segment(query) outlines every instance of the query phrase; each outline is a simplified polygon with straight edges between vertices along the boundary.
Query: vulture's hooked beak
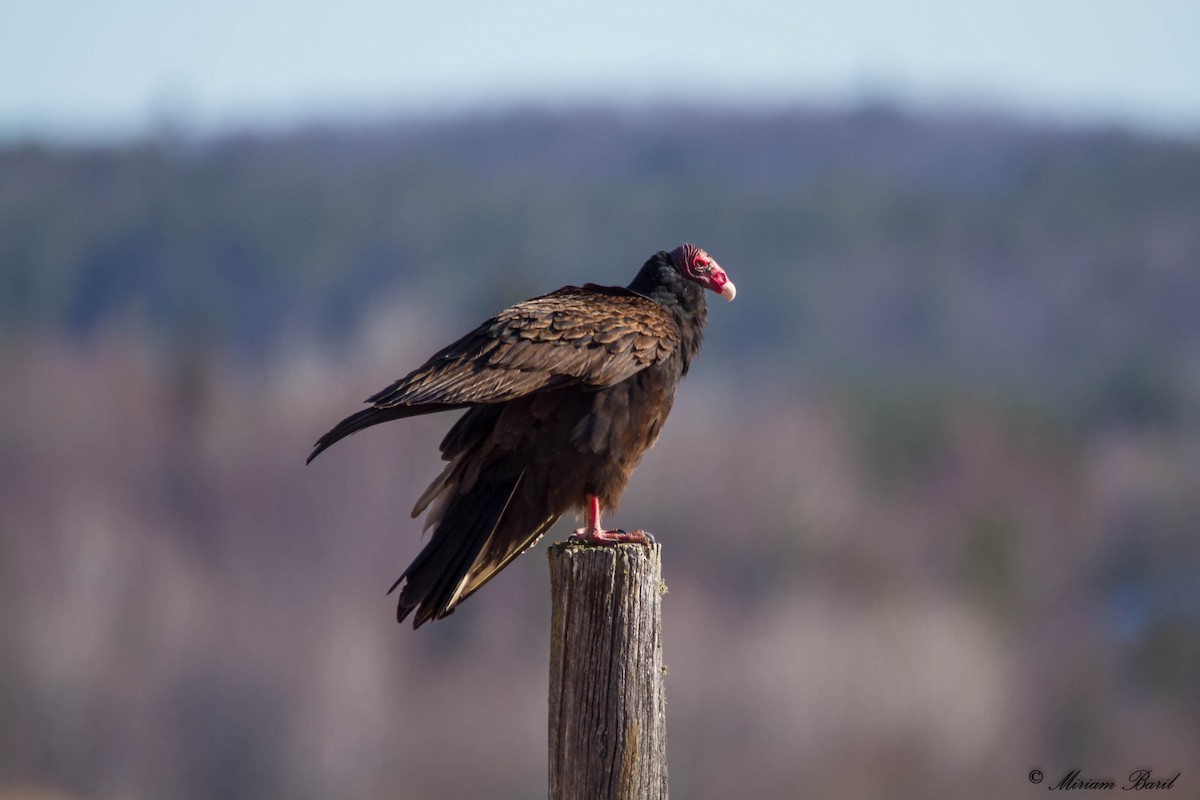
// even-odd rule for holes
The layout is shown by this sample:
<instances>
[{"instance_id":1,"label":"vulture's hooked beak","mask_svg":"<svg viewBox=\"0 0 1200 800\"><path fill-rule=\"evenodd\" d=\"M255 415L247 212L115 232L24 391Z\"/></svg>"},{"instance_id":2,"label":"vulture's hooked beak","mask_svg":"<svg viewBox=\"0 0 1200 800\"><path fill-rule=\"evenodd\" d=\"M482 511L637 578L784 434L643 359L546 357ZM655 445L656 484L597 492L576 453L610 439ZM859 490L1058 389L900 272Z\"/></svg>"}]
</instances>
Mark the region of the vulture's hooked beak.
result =
<instances>
[{"instance_id":1,"label":"vulture's hooked beak","mask_svg":"<svg viewBox=\"0 0 1200 800\"><path fill-rule=\"evenodd\" d=\"M727 280L721 288L720 294L729 301L733 301L736 295L736 288L733 282Z\"/></svg>"}]
</instances>

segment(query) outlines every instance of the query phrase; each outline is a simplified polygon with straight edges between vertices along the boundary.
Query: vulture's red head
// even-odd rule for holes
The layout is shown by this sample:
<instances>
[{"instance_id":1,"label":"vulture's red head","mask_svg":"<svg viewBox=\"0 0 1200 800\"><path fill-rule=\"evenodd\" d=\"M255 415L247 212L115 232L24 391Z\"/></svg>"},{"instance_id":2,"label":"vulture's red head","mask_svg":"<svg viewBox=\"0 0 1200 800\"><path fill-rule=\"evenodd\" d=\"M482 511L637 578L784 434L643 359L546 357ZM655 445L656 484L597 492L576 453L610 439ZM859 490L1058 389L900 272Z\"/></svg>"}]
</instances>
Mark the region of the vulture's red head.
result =
<instances>
[{"instance_id":1,"label":"vulture's red head","mask_svg":"<svg viewBox=\"0 0 1200 800\"><path fill-rule=\"evenodd\" d=\"M703 287L721 295L731 301L735 298L736 288L723 269L702 249L693 244L688 243L679 246L669 254L673 264L680 274Z\"/></svg>"}]
</instances>

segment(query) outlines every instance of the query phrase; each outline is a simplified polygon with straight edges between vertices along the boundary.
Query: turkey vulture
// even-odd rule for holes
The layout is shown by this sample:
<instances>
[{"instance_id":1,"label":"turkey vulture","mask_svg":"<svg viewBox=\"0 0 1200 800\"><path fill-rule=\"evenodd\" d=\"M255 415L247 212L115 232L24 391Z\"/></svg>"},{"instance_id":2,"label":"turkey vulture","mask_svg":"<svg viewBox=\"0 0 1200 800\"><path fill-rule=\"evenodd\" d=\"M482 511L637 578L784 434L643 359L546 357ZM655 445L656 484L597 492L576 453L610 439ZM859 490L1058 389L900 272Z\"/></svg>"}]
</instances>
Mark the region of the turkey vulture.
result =
<instances>
[{"instance_id":1,"label":"turkey vulture","mask_svg":"<svg viewBox=\"0 0 1200 800\"><path fill-rule=\"evenodd\" d=\"M564 512L587 512L587 525L572 538L593 543L647 542L645 533L603 530L599 511L615 508L635 466L654 443L669 412L678 383L699 349L707 312L704 288L733 301L736 289L720 266L702 249L688 243L650 257L627 288L593 285L569 286L505 309L434 355L420 367L368 399L370 407L344 419L317 441L308 462L338 440L377 423L428 413L467 408L439 445L446 467L415 503L413 518L430 508L425 527L435 528L430 540L388 592L402 585L396 618L401 622L415 609L414 627L446 616L540 537Z\"/></svg>"}]
</instances>

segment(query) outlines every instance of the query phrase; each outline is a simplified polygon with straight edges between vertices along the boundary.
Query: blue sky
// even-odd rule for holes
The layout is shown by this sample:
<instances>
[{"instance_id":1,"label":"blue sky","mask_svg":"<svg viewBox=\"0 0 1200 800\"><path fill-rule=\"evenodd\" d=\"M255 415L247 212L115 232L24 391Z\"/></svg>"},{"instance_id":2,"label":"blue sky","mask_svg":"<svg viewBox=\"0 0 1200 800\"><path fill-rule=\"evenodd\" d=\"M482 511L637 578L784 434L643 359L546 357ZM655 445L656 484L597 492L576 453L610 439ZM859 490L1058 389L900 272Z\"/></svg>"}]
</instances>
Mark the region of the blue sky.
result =
<instances>
[{"instance_id":1,"label":"blue sky","mask_svg":"<svg viewBox=\"0 0 1200 800\"><path fill-rule=\"evenodd\" d=\"M380 0L275 3L235 0L180 3L163 0L44 0L7 4L0 36L0 136L107 137L138 133L166 117L206 130L245 125L279 125L316 117L367 117L523 102L548 103L673 101L776 106L797 103L842 103L883 96L918 106L995 108L1066 122L1101 120L1171 133L1200 134L1200 4L1193 0L984 0L885 2L838 0L778 3L695 0L663 2L384 2Z\"/></svg>"}]
</instances>

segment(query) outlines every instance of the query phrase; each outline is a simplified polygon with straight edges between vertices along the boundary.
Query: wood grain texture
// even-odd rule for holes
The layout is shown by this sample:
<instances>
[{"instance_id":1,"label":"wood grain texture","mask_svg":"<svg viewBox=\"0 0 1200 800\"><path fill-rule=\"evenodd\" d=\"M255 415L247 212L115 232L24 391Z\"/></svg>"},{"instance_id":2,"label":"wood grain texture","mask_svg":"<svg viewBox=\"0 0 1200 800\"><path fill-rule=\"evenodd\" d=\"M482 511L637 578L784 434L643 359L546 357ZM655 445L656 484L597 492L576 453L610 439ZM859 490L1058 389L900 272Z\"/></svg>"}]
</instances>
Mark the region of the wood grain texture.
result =
<instances>
[{"instance_id":1,"label":"wood grain texture","mask_svg":"<svg viewBox=\"0 0 1200 800\"><path fill-rule=\"evenodd\" d=\"M621 545L613 547L557 543L549 551L553 611L550 668L549 727L549 800L664 800L667 796L665 700L661 634L661 599L666 590L661 579L661 546Z\"/></svg>"}]
</instances>

